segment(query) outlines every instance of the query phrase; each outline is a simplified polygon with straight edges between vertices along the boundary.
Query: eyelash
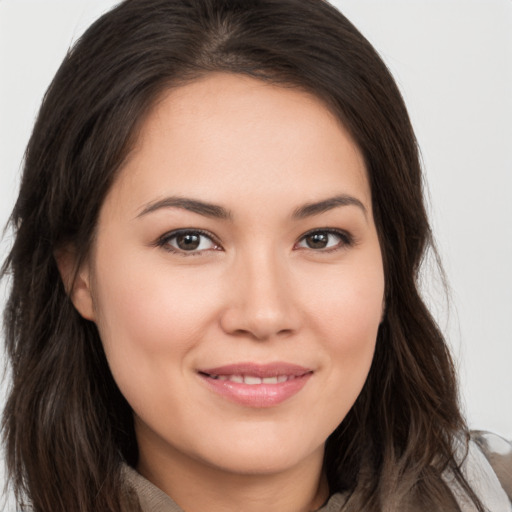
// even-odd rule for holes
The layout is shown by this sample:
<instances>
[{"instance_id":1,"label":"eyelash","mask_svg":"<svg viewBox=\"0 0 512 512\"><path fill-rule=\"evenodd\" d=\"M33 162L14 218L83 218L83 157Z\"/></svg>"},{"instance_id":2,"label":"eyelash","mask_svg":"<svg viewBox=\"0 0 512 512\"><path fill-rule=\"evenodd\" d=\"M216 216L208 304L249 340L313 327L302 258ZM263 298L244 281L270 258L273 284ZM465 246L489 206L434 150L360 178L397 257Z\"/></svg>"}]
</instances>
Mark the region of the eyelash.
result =
<instances>
[{"instance_id":1,"label":"eyelash","mask_svg":"<svg viewBox=\"0 0 512 512\"><path fill-rule=\"evenodd\" d=\"M220 250L221 246L214 235L207 231L199 229L185 229L181 229L169 232L160 237L153 245L160 247L167 251L184 257L201 255L205 252L213 250ZM294 245L297 250L307 249L315 252L326 253L334 252L354 245L354 239L352 235L345 231L332 228L319 228L309 231L302 235ZM197 235L208 238L215 247L211 249L195 250L188 251L177 248L170 245L170 241L181 235ZM316 234L336 235L341 241L333 247L315 249L310 247L296 247L305 239Z\"/></svg>"}]
</instances>

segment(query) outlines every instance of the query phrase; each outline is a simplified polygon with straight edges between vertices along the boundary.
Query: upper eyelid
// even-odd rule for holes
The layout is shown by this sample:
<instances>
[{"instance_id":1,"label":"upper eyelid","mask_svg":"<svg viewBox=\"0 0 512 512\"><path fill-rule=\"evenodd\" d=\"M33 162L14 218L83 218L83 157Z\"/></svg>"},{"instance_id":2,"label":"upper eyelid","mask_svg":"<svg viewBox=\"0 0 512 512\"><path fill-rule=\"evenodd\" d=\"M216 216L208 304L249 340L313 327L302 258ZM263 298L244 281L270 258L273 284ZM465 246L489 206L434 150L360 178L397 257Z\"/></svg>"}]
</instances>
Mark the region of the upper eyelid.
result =
<instances>
[{"instance_id":1,"label":"upper eyelid","mask_svg":"<svg viewBox=\"0 0 512 512\"><path fill-rule=\"evenodd\" d=\"M169 231L163 234L159 239L168 239L181 234L188 233L196 233L207 237L212 239L216 241L217 237L212 233L206 230L199 228L180 228L173 230Z\"/></svg>"},{"instance_id":2,"label":"upper eyelid","mask_svg":"<svg viewBox=\"0 0 512 512\"><path fill-rule=\"evenodd\" d=\"M345 230L339 228L329 227L321 227L317 228L314 228L307 231L301 235L302 237L314 233L319 232L340 233L345 233Z\"/></svg>"},{"instance_id":3,"label":"upper eyelid","mask_svg":"<svg viewBox=\"0 0 512 512\"><path fill-rule=\"evenodd\" d=\"M222 246L218 238L212 233L206 230L198 228L180 228L178 229L172 230L165 233L159 237L157 239L153 245L163 245L173 238L181 234L188 233L196 233L202 236L209 238L215 245Z\"/></svg>"},{"instance_id":4,"label":"upper eyelid","mask_svg":"<svg viewBox=\"0 0 512 512\"><path fill-rule=\"evenodd\" d=\"M335 228L315 228L306 232L299 237L297 241L301 240L307 236L317 233L327 233L334 234L345 237L351 240L353 239L352 234L347 231L343 229Z\"/></svg>"}]
</instances>

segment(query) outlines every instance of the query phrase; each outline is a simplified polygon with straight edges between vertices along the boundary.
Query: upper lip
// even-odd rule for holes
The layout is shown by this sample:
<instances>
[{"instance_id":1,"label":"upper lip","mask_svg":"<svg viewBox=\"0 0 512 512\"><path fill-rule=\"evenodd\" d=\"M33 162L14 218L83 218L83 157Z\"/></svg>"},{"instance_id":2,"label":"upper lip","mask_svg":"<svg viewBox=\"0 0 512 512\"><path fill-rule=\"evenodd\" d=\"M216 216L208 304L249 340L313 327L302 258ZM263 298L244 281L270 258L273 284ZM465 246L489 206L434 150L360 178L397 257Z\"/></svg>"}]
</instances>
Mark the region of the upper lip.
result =
<instances>
[{"instance_id":1,"label":"upper lip","mask_svg":"<svg viewBox=\"0 0 512 512\"><path fill-rule=\"evenodd\" d=\"M266 364L261 364L246 362L242 362L210 368L199 369L199 373L216 376L227 375L248 375L262 378L280 376L293 376L298 377L312 372L314 370L299 365L282 362L277 362Z\"/></svg>"}]
</instances>

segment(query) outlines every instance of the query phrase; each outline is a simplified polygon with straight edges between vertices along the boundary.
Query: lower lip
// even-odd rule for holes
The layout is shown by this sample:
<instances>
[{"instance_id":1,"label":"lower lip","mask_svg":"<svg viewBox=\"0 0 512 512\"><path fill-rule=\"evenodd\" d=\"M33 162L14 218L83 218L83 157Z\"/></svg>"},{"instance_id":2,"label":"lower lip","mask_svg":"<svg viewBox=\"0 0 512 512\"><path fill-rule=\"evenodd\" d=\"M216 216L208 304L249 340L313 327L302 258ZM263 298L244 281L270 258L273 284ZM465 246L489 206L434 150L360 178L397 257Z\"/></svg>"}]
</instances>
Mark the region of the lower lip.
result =
<instances>
[{"instance_id":1,"label":"lower lip","mask_svg":"<svg viewBox=\"0 0 512 512\"><path fill-rule=\"evenodd\" d=\"M252 385L224 380L214 379L205 375L199 375L214 392L238 404L249 407L258 408L272 407L280 404L295 395L305 386L312 374L311 372L281 383L273 384L258 384Z\"/></svg>"}]
</instances>

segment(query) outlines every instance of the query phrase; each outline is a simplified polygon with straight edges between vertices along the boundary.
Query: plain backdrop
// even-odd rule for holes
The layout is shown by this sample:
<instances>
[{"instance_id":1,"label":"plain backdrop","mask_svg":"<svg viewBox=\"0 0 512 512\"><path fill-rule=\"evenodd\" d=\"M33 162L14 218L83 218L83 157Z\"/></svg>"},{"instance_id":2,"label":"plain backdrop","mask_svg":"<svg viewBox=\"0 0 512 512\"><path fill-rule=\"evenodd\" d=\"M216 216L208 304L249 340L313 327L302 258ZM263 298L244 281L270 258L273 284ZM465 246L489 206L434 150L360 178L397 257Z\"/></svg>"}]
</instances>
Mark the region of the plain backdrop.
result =
<instances>
[{"instance_id":1,"label":"plain backdrop","mask_svg":"<svg viewBox=\"0 0 512 512\"><path fill-rule=\"evenodd\" d=\"M355 24L377 49L393 73L404 95L421 148L428 188L430 214L439 248L452 290L450 309L440 289L438 277L427 267L424 277L427 298L452 347L460 377L462 395L470 427L480 429L490 429L512 439L512 39L512 0L338 0L333 2ZM42 97L68 48L95 18L117 3L111 0L0 0L0 225L5 224L16 196L22 156ZM0 260L4 259L10 241L8 236L1 241ZM4 283L0 289L0 308L6 298ZM5 401L1 391L0 404Z\"/></svg>"}]
</instances>

